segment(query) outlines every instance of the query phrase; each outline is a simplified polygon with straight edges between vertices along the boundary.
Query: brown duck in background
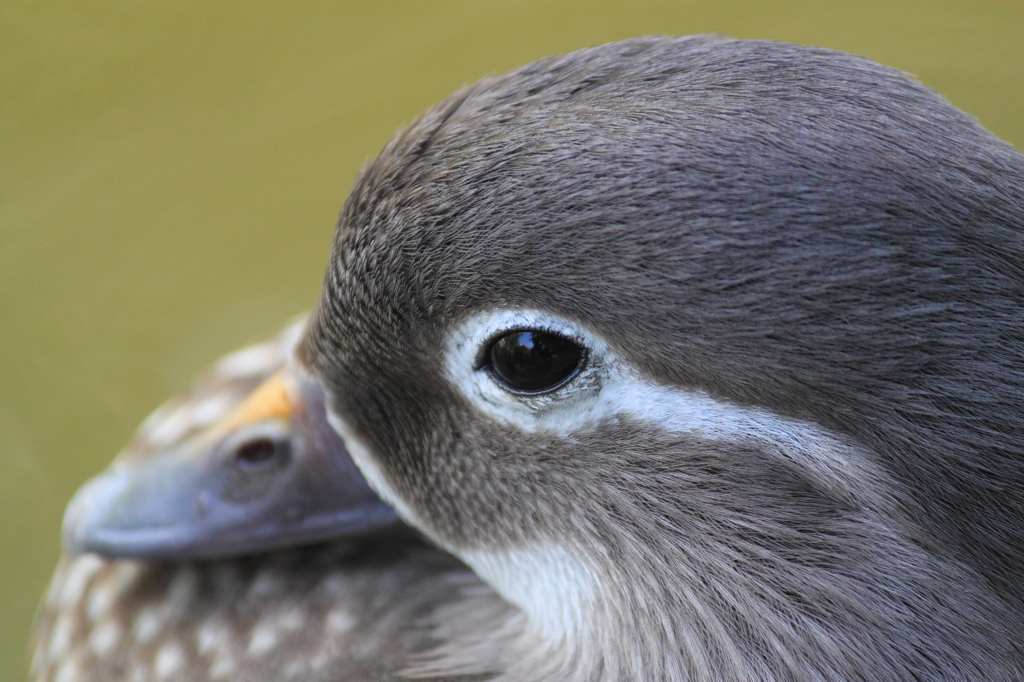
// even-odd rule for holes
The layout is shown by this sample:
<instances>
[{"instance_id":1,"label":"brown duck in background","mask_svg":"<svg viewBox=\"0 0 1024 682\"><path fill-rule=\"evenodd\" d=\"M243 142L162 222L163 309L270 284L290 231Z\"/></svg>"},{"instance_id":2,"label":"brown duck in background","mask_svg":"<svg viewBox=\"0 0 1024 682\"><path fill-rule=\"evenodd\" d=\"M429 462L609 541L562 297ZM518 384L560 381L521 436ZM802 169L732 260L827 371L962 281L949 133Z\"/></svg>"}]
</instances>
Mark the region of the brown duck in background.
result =
<instances>
[{"instance_id":1,"label":"brown duck in background","mask_svg":"<svg viewBox=\"0 0 1024 682\"><path fill-rule=\"evenodd\" d=\"M435 676L446 680L1024 680L1024 158L930 91L892 70L835 51L718 38L632 40L554 58L467 87L397 135L362 173L345 203L319 304L288 370L299 388L319 384L327 397L325 416L371 486L413 527L473 570L413 540L387 541L396 526L385 511L381 535L337 558L326 548L165 569L162 600L149 605L188 624L166 640L137 598L92 585L92 597L78 587L91 566L57 576L76 619L57 614L42 647L69 678L89 668L72 651L149 648L143 673L361 679L343 660L378 661L388 636L404 647L376 670L386 676ZM330 574L391 614L420 615L365 641L376 648L364 657L356 641L345 638L374 627L362 610L323 610L322 584ZM282 560L277 602L216 597ZM129 644L88 623L90 603L159 644ZM382 509L356 485L355 494L322 497L322 512ZM411 570L421 580L406 593L370 585ZM255 533L260 548L288 544L287 524ZM193 620L196 594L213 594L212 625ZM342 652L316 670L302 646ZM375 533L367 519L329 532ZM150 517L176 517L175 506L157 502Z\"/></svg>"},{"instance_id":2,"label":"brown duck in background","mask_svg":"<svg viewBox=\"0 0 1024 682\"><path fill-rule=\"evenodd\" d=\"M81 490L67 511L65 543L73 552L60 561L37 621L33 676L41 682L108 682L136 680L388 680L410 664L410 655L432 645L429 615L439 604L459 602L468 587L476 600L489 591L454 557L422 543L413 532L373 508L359 477L324 479L352 467L342 444L324 420L322 396L312 384L300 392L289 385L287 364L305 321L294 323L275 338L224 357L183 396L161 407L149 417L108 471ZM273 553L251 554L255 551L302 544L334 532L324 508L312 509L308 499L332 490L370 504L370 518L385 522L372 539L356 539ZM141 558L116 560L84 551Z\"/></svg>"}]
</instances>

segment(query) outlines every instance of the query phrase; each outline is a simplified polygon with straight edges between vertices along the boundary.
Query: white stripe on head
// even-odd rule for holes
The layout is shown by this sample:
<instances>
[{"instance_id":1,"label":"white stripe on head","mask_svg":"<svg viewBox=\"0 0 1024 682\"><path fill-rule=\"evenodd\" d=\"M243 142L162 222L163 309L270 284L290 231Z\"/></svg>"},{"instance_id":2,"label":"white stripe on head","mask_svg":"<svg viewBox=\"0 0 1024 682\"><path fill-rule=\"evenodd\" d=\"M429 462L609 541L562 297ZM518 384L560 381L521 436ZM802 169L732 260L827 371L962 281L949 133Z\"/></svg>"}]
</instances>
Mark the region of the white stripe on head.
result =
<instances>
[{"instance_id":1,"label":"white stripe on head","mask_svg":"<svg viewBox=\"0 0 1024 682\"><path fill-rule=\"evenodd\" d=\"M707 392L660 384L648 378L613 350L605 340L579 323L538 311L500 310L472 316L450 335L445 366L448 378L480 412L528 433L545 432L570 440L605 423L627 418L673 434L691 434L710 441L757 442L770 452L798 466L827 493L847 503L890 508L893 503L878 491L893 490L892 483L875 465L865 451L843 437L815 423L784 417L760 408L742 406L711 397ZM561 335L588 349L585 365L571 380L553 391L539 394L516 394L502 387L488 370L477 365L484 345L507 330L543 330Z\"/></svg>"}]
</instances>

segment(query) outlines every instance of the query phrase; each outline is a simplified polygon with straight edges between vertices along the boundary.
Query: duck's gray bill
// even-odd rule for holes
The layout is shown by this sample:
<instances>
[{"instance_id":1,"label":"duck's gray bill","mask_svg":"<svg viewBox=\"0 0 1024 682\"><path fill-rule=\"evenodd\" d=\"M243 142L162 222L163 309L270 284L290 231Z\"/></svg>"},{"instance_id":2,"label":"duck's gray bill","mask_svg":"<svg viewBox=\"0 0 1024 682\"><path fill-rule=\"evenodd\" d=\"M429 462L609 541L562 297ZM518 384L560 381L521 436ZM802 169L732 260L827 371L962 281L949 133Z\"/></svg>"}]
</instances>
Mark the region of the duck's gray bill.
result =
<instances>
[{"instance_id":1,"label":"duck's gray bill","mask_svg":"<svg viewBox=\"0 0 1024 682\"><path fill-rule=\"evenodd\" d=\"M110 557L180 560L221 557L277 549L336 538L394 531L402 528L393 510L380 500L368 486L325 417L324 395L318 383L290 365L267 381L221 422L196 436L144 459L117 462L106 472L86 483L71 501L64 517L63 538L65 549L71 553L94 552Z\"/></svg>"}]
</instances>

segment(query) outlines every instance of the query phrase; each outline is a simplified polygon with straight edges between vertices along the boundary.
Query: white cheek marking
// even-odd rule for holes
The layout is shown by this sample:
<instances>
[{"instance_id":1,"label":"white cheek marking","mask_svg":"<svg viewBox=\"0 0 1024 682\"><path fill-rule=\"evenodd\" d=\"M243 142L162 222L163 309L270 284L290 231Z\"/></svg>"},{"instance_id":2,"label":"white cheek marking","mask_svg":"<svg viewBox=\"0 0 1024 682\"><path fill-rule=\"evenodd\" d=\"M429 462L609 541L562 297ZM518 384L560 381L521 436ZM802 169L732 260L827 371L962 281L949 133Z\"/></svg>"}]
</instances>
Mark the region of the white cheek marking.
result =
<instances>
[{"instance_id":1,"label":"white cheek marking","mask_svg":"<svg viewBox=\"0 0 1024 682\"><path fill-rule=\"evenodd\" d=\"M596 575L578 555L561 547L551 546L503 551L461 551L456 554L474 570L478 576L497 590L505 600L517 606L529 615L531 623L545 639L556 641L573 641L594 623L587 623L592 615L598 581Z\"/></svg>"}]
</instances>

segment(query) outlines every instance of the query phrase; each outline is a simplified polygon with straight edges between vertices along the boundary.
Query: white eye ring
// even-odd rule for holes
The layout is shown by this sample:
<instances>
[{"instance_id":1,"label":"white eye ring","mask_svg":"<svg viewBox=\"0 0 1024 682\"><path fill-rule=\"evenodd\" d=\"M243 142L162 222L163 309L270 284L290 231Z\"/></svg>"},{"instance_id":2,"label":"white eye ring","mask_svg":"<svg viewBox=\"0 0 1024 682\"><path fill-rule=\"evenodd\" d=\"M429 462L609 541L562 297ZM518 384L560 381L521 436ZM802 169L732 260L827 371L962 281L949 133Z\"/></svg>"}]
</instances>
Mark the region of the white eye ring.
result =
<instances>
[{"instance_id":1,"label":"white eye ring","mask_svg":"<svg viewBox=\"0 0 1024 682\"><path fill-rule=\"evenodd\" d=\"M538 311L503 310L485 313L469 318L454 331L449 340L446 361L447 377L473 405L505 422L530 432L542 429L564 430L563 426L548 422L560 422L559 413L569 414L585 396L593 397L599 392L608 354L606 343L576 323ZM539 332L566 339L580 349L579 362L558 381L539 390L518 390L506 381L490 366L488 355L495 341L517 331Z\"/></svg>"}]
</instances>

